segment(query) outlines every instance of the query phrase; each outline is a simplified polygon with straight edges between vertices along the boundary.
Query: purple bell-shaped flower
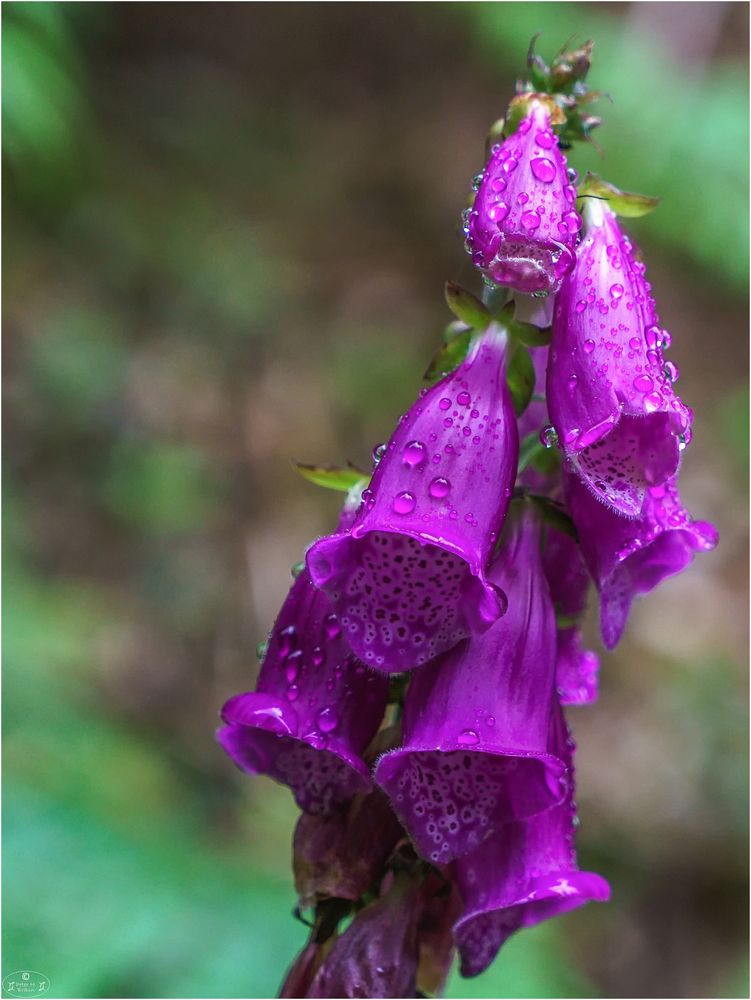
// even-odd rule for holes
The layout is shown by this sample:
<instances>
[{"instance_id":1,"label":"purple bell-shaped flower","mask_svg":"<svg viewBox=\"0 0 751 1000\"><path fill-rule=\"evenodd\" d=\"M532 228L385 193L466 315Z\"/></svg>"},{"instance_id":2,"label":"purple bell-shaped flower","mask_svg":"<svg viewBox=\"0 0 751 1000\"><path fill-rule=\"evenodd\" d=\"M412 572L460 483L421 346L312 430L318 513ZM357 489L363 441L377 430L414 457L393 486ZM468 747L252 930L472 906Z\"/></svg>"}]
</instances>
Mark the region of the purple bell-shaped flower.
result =
<instances>
[{"instance_id":1,"label":"purple bell-shaped flower","mask_svg":"<svg viewBox=\"0 0 751 1000\"><path fill-rule=\"evenodd\" d=\"M597 501L575 476L569 475L566 482L567 497L572 517L579 533L582 553L599 592L601 630L605 646L610 650L616 646L622 635L633 599L652 590L664 579L682 571L688 566L696 552L712 550L719 540L716 528L709 522L695 521L681 504L676 479L648 488L641 516L634 520L623 518Z\"/></svg>"},{"instance_id":2,"label":"purple bell-shaped flower","mask_svg":"<svg viewBox=\"0 0 751 1000\"><path fill-rule=\"evenodd\" d=\"M359 663L352 653L326 596L313 585L305 568L294 583L280 611L270 637L255 691L234 696L222 708L223 727L218 730L217 740L239 768L253 774L265 774L290 787L299 806L308 813L327 815L334 806L371 787L370 769L361 756L380 725L388 698L388 678ZM345 525L352 517L345 512L340 525Z\"/></svg>"},{"instance_id":3,"label":"purple bell-shaped flower","mask_svg":"<svg viewBox=\"0 0 751 1000\"><path fill-rule=\"evenodd\" d=\"M434 662L415 671L407 691L403 722L403 746L381 757L376 770L376 780L390 796L393 807L423 858L441 864L470 851L502 824L538 813L560 802L565 792L565 764L548 750L555 681L555 617L541 563L539 515L530 507L516 520L488 575L509 594L509 613L482 635L472 636Z\"/></svg>"},{"instance_id":4,"label":"purple bell-shaped flower","mask_svg":"<svg viewBox=\"0 0 751 1000\"><path fill-rule=\"evenodd\" d=\"M379 462L351 530L320 539L308 551L307 562L313 582L328 594L352 650L366 663L386 672L410 670L447 650L467 635L486 629L505 612L506 595L486 579L486 565L505 518L515 479L518 457L518 436L513 407L505 378L505 334L493 325L474 343L465 361L445 379L425 391L400 421Z\"/></svg>"},{"instance_id":5,"label":"purple bell-shaped flower","mask_svg":"<svg viewBox=\"0 0 751 1000\"><path fill-rule=\"evenodd\" d=\"M474 263L489 280L515 289L523 293L554 293L574 264L574 251L582 221L575 209L576 192L567 175L566 160L551 129L549 114L543 105L536 102L511 136L493 148L472 207L465 214L466 247Z\"/></svg>"},{"instance_id":6,"label":"purple bell-shaped flower","mask_svg":"<svg viewBox=\"0 0 751 1000\"><path fill-rule=\"evenodd\" d=\"M558 709L550 749L569 766L569 790L564 802L555 808L525 821L505 824L471 854L455 862L453 868L464 903L464 911L453 930L461 961L461 974L467 977L478 975L489 966L508 937L521 928L531 926L592 901L606 901L610 895L610 886L600 875L579 871L574 844L575 815L573 768L574 743L568 733L562 711Z\"/></svg>"},{"instance_id":7,"label":"purple bell-shaped flower","mask_svg":"<svg viewBox=\"0 0 751 1000\"><path fill-rule=\"evenodd\" d=\"M572 537L549 527L547 534L543 562L557 619L556 685L560 704L592 704L598 697L599 659L593 651L584 649L580 623L584 614L590 578L578 544Z\"/></svg>"},{"instance_id":8,"label":"purple bell-shaped flower","mask_svg":"<svg viewBox=\"0 0 751 1000\"><path fill-rule=\"evenodd\" d=\"M587 231L578 249L576 268L564 283L556 302L547 379L547 401L551 420L566 458L591 491L606 504L627 517L635 517L640 513L648 487L661 485L677 473L682 445L690 438L691 412L675 393L672 384L678 374L674 364L664 362L662 350L668 335L657 326L657 317L642 263L635 258L631 242L622 232L615 217L602 201L589 201L587 209Z\"/></svg>"}]
</instances>

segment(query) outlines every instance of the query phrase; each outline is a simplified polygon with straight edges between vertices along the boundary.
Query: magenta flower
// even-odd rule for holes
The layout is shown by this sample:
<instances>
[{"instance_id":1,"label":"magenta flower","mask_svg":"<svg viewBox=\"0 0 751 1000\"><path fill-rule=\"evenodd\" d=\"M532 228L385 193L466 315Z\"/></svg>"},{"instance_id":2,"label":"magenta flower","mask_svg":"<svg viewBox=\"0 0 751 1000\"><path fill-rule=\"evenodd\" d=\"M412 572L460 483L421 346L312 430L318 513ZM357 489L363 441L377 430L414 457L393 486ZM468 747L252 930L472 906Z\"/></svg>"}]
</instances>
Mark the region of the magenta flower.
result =
<instances>
[{"instance_id":1,"label":"magenta flower","mask_svg":"<svg viewBox=\"0 0 751 1000\"><path fill-rule=\"evenodd\" d=\"M454 863L454 871L464 902L464 911L453 930L461 961L461 974L466 977L477 976L489 966L508 937L522 927L529 927L592 901L606 901L610 895L610 886L600 875L579 871L574 844L575 819L573 758L575 746L568 732L562 711L558 708L551 750L569 766L569 789L565 801L555 808L525 821L510 823L500 828L473 853Z\"/></svg>"},{"instance_id":2,"label":"magenta flower","mask_svg":"<svg viewBox=\"0 0 751 1000\"><path fill-rule=\"evenodd\" d=\"M572 467L601 500L627 517L638 516L648 487L660 485L677 473L681 443L690 437L691 412L681 401L671 386L678 369L663 360L662 347L668 334L660 329L642 264L635 258L631 241L622 233L614 215L603 202L595 201L589 203L587 234L578 249L576 267L563 286L556 302L547 379L547 406L561 446Z\"/></svg>"},{"instance_id":3,"label":"magenta flower","mask_svg":"<svg viewBox=\"0 0 751 1000\"><path fill-rule=\"evenodd\" d=\"M361 755L380 725L388 695L388 680L357 661L347 646L340 626L325 595L314 587L304 569L292 586L272 631L255 692L236 695L225 704L221 712L225 726L218 731L217 739L238 767L253 774L265 774L290 787L300 808L315 814L327 814L335 805L372 786L369 770Z\"/></svg>"},{"instance_id":4,"label":"magenta flower","mask_svg":"<svg viewBox=\"0 0 751 1000\"><path fill-rule=\"evenodd\" d=\"M635 520L625 519L599 503L574 475L568 475L566 484L568 501L573 519L579 531L583 556L599 591L601 630L605 646L612 650L621 638L634 597L652 591L663 579L683 571L692 560L695 552L712 550L718 542L717 530L711 523L693 520L680 501L676 478L648 489L641 516Z\"/></svg>"},{"instance_id":5,"label":"magenta flower","mask_svg":"<svg viewBox=\"0 0 751 1000\"><path fill-rule=\"evenodd\" d=\"M578 544L570 536L549 527L547 534L543 562L557 618L556 686L560 704L589 704L597 699L599 660L594 652L584 649L580 624L584 614L590 578Z\"/></svg>"},{"instance_id":6,"label":"magenta flower","mask_svg":"<svg viewBox=\"0 0 751 1000\"><path fill-rule=\"evenodd\" d=\"M473 849L502 823L535 814L559 802L566 789L561 785L566 765L548 750L555 677L555 619L539 551L539 523L531 508L519 518L491 568L490 577L509 594L509 613L483 635L474 635L437 660L414 672L407 692L403 722L403 746L381 757L376 770L376 781L386 790L397 813L421 855L432 862L445 863Z\"/></svg>"},{"instance_id":7,"label":"magenta flower","mask_svg":"<svg viewBox=\"0 0 751 1000\"><path fill-rule=\"evenodd\" d=\"M485 578L486 563L503 524L515 478L518 456L518 437L512 403L505 380L505 336L493 325L473 345L464 363L443 380L424 392L400 421L374 473L351 531L322 538L308 550L307 560L312 580L328 594L353 650L365 662L384 671L406 671L447 650L469 634L486 629L505 612L505 595Z\"/></svg>"},{"instance_id":8,"label":"magenta flower","mask_svg":"<svg viewBox=\"0 0 751 1000\"><path fill-rule=\"evenodd\" d=\"M566 161L558 146L558 138L551 132L549 114L542 104L534 103L514 133L501 144L494 146L491 157L485 168L473 206L465 215L466 246L474 263L489 280L515 289L523 293L552 293L558 290L562 280L574 265L574 251L582 221L575 209L576 192L567 175Z\"/></svg>"}]
</instances>

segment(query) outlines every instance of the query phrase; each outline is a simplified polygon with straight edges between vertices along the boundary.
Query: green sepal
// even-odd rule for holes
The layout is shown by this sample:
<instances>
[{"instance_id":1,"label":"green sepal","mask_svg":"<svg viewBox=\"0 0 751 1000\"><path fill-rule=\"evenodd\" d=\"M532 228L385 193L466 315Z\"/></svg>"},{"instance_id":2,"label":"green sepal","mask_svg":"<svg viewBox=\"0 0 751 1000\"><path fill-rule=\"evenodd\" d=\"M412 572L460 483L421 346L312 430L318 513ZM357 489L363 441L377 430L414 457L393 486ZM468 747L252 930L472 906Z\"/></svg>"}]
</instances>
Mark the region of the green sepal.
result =
<instances>
[{"instance_id":1,"label":"green sepal","mask_svg":"<svg viewBox=\"0 0 751 1000\"><path fill-rule=\"evenodd\" d=\"M423 376L424 381L432 384L447 375L458 367L464 360L468 352L472 337L472 330L463 327L449 336L449 331L455 324L451 324L444 332L444 343L433 356Z\"/></svg>"},{"instance_id":2,"label":"green sepal","mask_svg":"<svg viewBox=\"0 0 751 1000\"><path fill-rule=\"evenodd\" d=\"M519 340L511 340L508 347L506 377L514 408L517 416L521 416L529 404L535 386L535 370L530 356L524 345Z\"/></svg>"},{"instance_id":3,"label":"green sepal","mask_svg":"<svg viewBox=\"0 0 751 1000\"><path fill-rule=\"evenodd\" d=\"M548 497L540 494L528 493L527 496L540 512L545 522L549 525L562 533L566 534L578 542L578 535L573 521L560 504Z\"/></svg>"},{"instance_id":4,"label":"green sepal","mask_svg":"<svg viewBox=\"0 0 751 1000\"><path fill-rule=\"evenodd\" d=\"M534 430L520 441L517 471L517 475L524 471L533 461L539 450L543 452L546 450L540 441L539 434Z\"/></svg>"},{"instance_id":5,"label":"green sepal","mask_svg":"<svg viewBox=\"0 0 751 1000\"><path fill-rule=\"evenodd\" d=\"M566 124L566 116L559 103L548 93L537 91L527 91L516 95L510 101L506 118L505 135L509 135L516 131L521 121L529 115L532 105L536 103L541 104L548 113L551 126L560 126Z\"/></svg>"},{"instance_id":6,"label":"green sepal","mask_svg":"<svg viewBox=\"0 0 751 1000\"><path fill-rule=\"evenodd\" d=\"M626 218L635 218L650 214L659 204L662 199L629 192L625 192L595 174L588 172L578 189L578 199L591 196L607 201L609 207L616 215Z\"/></svg>"},{"instance_id":7,"label":"green sepal","mask_svg":"<svg viewBox=\"0 0 751 1000\"><path fill-rule=\"evenodd\" d=\"M486 306L473 294L452 281L447 281L445 287L445 297L449 308L454 315L468 326L480 332L484 331L488 326L491 320L490 314Z\"/></svg>"},{"instance_id":8,"label":"green sepal","mask_svg":"<svg viewBox=\"0 0 751 1000\"><path fill-rule=\"evenodd\" d=\"M316 485L329 489L346 493L352 490L360 484L364 487L370 478L369 474L349 464L345 466L332 466L312 465L294 461L292 463L297 472L306 480Z\"/></svg>"},{"instance_id":9,"label":"green sepal","mask_svg":"<svg viewBox=\"0 0 751 1000\"><path fill-rule=\"evenodd\" d=\"M506 304L496 319L507 331L510 337L528 347L548 346L551 340L552 331L550 327L542 329L530 324L514 320L514 302Z\"/></svg>"}]
</instances>

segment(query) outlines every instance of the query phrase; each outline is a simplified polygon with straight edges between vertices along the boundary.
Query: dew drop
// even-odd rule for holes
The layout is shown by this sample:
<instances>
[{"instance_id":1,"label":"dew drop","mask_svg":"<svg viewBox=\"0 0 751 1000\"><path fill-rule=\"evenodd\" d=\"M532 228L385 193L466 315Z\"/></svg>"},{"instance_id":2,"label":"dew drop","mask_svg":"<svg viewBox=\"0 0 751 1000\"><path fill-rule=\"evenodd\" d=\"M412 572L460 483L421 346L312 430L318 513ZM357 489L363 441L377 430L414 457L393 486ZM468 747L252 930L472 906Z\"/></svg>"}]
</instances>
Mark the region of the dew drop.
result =
<instances>
[{"instance_id":1,"label":"dew drop","mask_svg":"<svg viewBox=\"0 0 751 1000\"><path fill-rule=\"evenodd\" d=\"M449 409L452 404L451 398L443 397L439 402L439 408L444 411Z\"/></svg>"},{"instance_id":2,"label":"dew drop","mask_svg":"<svg viewBox=\"0 0 751 1000\"><path fill-rule=\"evenodd\" d=\"M572 210L562 215L562 220L570 233L576 233L582 228L582 217L576 211Z\"/></svg>"},{"instance_id":3,"label":"dew drop","mask_svg":"<svg viewBox=\"0 0 751 1000\"><path fill-rule=\"evenodd\" d=\"M544 157L540 157L531 161L531 169L534 176L543 183L549 183L553 181L556 175L556 169L552 160Z\"/></svg>"},{"instance_id":4,"label":"dew drop","mask_svg":"<svg viewBox=\"0 0 751 1000\"><path fill-rule=\"evenodd\" d=\"M296 684L291 684L288 688L286 692L286 697L288 701L293 702L299 697L300 689Z\"/></svg>"},{"instance_id":5,"label":"dew drop","mask_svg":"<svg viewBox=\"0 0 751 1000\"><path fill-rule=\"evenodd\" d=\"M520 221L522 225L527 229L531 231L537 229L540 225L541 220L539 214L535 211L530 211L522 213Z\"/></svg>"},{"instance_id":6,"label":"dew drop","mask_svg":"<svg viewBox=\"0 0 751 1000\"><path fill-rule=\"evenodd\" d=\"M672 383L676 382L679 377L679 368L672 362L666 362L663 369L666 378Z\"/></svg>"},{"instance_id":7,"label":"dew drop","mask_svg":"<svg viewBox=\"0 0 751 1000\"><path fill-rule=\"evenodd\" d=\"M578 379L576 375L572 373L569 377L567 381L567 387L570 392L573 392L576 388L578 383Z\"/></svg>"},{"instance_id":8,"label":"dew drop","mask_svg":"<svg viewBox=\"0 0 751 1000\"><path fill-rule=\"evenodd\" d=\"M404 449L402 458L403 464L411 468L417 467L426 460L426 447L422 442L415 440L408 443Z\"/></svg>"},{"instance_id":9,"label":"dew drop","mask_svg":"<svg viewBox=\"0 0 751 1000\"><path fill-rule=\"evenodd\" d=\"M463 746L476 746L479 742L479 737L476 731L469 729L465 729L458 734L457 741L458 745Z\"/></svg>"},{"instance_id":10,"label":"dew drop","mask_svg":"<svg viewBox=\"0 0 751 1000\"><path fill-rule=\"evenodd\" d=\"M282 630L280 634L280 645L279 652L282 657L287 657L298 645L297 631L294 625L290 625Z\"/></svg>"},{"instance_id":11,"label":"dew drop","mask_svg":"<svg viewBox=\"0 0 751 1000\"><path fill-rule=\"evenodd\" d=\"M264 658L268 649L268 641L263 641L258 643L255 650L256 656L259 661Z\"/></svg>"},{"instance_id":12,"label":"dew drop","mask_svg":"<svg viewBox=\"0 0 751 1000\"><path fill-rule=\"evenodd\" d=\"M468 391L461 391L457 396L457 405L462 406L469 406L471 402L471 397Z\"/></svg>"},{"instance_id":13,"label":"dew drop","mask_svg":"<svg viewBox=\"0 0 751 1000\"><path fill-rule=\"evenodd\" d=\"M490 715L485 720L487 725L491 727L495 726L496 720L494 716Z\"/></svg>"},{"instance_id":14,"label":"dew drop","mask_svg":"<svg viewBox=\"0 0 751 1000\"><path fill-rule=\"evenodd\" d=\"M646 375L641 375L633 380L633 385L636 390L643 392L650 392L653 387L653 379Z\"/></svg>"},{"instance_id":15,"label":"dew drop","mask_svg":"<svg viewBox=\"0 0 751 1000\"><path fill-rule=\"evenodd\" d=\"M493 192L499 193L506 189L507 183L505 179L501 177L496 177L491 183L491 188Z\"/></svg>"},{"instance_id":16,"label":"dew drop","mask_svg":"<svg viewBox=\"0 0 751 1000\"><path fill-rule=\"evenodd\" d=\"M582 348L585 354L590 354L595 350L595 345L594 340L588 339L583 342Z\"/></svg>"},{"instance_id":17,"label":"dew drop","mask_svg":"<svg viewBox=\"0 0 751 1000\"><path fill-rule=\"evenodd\" d=\"M414 495L407 491L403 491L395 496L392 506L394 511L398 514L405 515L413 511L416 503Z\"/></svg>"},{"instance_id":18,"label":"dew drop","mask_svg":"<svg viewBox=\"0 0 751 1000\"><path fill-rule=\"evenodd\" d=\"M366 508L370 508L374 505L375 501L375 494L371 489L367 488L361 493L361 501L365 504Z\"/></svg>"},{"instance_id":19,"label":"dew drop","mask_svg":"<svg viewBox=\"0 0 751 1000\"><path fill-rule=\"evenodd\" d=\"M324 626L327 637L332 640L338 637L341 633L342 629L336 614L332 612L324 618Z\"/></svg>"},{"instance_id":20,"label":"dew drop","mask_svg":"<svg viewBox=\"0 0 751 1000\"><path fill-rule=\"evenodd\" d=\"M547 130L540 131L535 138L535 143L543 149L551 149L555 144L555 138L552 132L546 129Z\"/></svg>"},{"instance_id":21,"label":"dew drop","mask_svg":"<svg viewBox=\"0 0 751 1000\"><path fill-rule=\"evenodd\" d=\"M655 325L651 325L645 329L645 339L646 343L649 348L654 348L659 345L660 337L660 329Z\"/></svg>"},{"instance_id":22,"label":"dew drop","mask_svg":"<svg viewBox=\"0 0 751 1000\"><path fill-rule=\"evenodd\" d=\"M302 573L305 567L304 561L301 561L294 564L291 568L291 576L295 579Z\"/></svg>"},{"instance_id":23,"label":"dew drop","mask_svg":"<svg viewBox=\"0 0 751 1000\"><path fill-rule=\"evenodd\" d=\"M328 707L320 710L316 717L316 723L318 727L322 732L327 733L331 732L336 728L339 723L338 716L333 708Z\"/></svg>"},{"instance_id":24,"label":"dew drop","mask_svg":"<svg viewBox=\"0 0 751 1000\"><path fill-rule=\"evenodd\" d=\"M319 645L313 648L311 655L312 664L316 666L321 666L325 662L326 656L325 652Z\"/></svg>"},{"instance_id":25,"label":"dew drop","mask_svg":"<svg viewBox=\"0 0 751 1000\"><path fill-rule=\"evenodd\" d=\"M636 351L641 349L642 343L639 337L632 337L629 341L629 345L632 350Z\"/></svg>"},{"instance_id":26,"label":"dew drop","mask_svg":"<svg viewBox=\"0 0 751 1000\"><path fill-rule=\"evenodd\" d=\"M429 492L430 496L437 499L441 499L445 497L449 494L451 487L449 480L443 477L437 477L432 480L429 485Z\"/></svg>"},{"instance_id":27,"label":"dew drop","mask_svg":"<svg viewBox=\"0 0 751 1000\"><path fill-rule=\"evenodd\" d=\"M577 301L575 308L576 313L581 314L586 308L587 303L584 299Z\"/></svg>"},{"instance_id":28,"label":"dew drop","mask_svg":"<svg viewBox=\"0 0 751 1000\"><path fill-rule=\"evenodd\" d=\"M624 293L624 289L622 284L618 283L613 283L615 284L611 285L609 290L611 295L613 299L620 299Z\"/></svg>"},{"instance_id":29,"label":"dew drop","mask_svg":"<svg viewBox=\"0 0 751 1000\"><path fill-rule=\"evenodd\" d=\"M550 448L557 444L558 440L558 436L555 429L552 425L548 425L542 429L540 433L540 440L545 448Z\"/></svg>"},{"instance_id":30,"label":"dew drop","mask_svg":"<svg viewBox=\"0 0 751 1000\"><path fill-rule=\"evenodd\" d=\"M497 224L503 221L509 213L510 207L505 201L500 201L488 208L488 220Z\"/></svg>"},{"instance_id":31,"label":"dew drop","mask_svg":"<svg viewBox=\"0 0 751 1000\"><path fill-rule=\"evenodd\" d=\"M372 453L372 459L375 464L378 464L381 460L386 451L387 447L385 443L379 443L373 448Z\"/></svg>"}]
</instances>

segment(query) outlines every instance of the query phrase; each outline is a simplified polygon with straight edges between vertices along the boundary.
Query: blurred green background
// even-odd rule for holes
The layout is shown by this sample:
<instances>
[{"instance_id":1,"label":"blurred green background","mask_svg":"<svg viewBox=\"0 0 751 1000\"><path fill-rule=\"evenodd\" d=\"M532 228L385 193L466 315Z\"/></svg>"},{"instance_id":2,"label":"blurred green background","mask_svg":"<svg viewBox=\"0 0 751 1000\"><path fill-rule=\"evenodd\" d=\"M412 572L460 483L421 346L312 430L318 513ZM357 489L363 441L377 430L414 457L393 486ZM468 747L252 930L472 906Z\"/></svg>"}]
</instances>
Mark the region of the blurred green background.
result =
<instances>
[{"instance_id":1,"label":"blurred green background","mask_svg":"<svg viewBox=\"0 0 751 1000\"><path fill-rule=\"evenodd\" d=\"M305 931L294 921L289 842L296 813L287 790L237 773L212 740L223 699L255 684L255 646L270 626L307 542L331 528L338 500L296 479L288 460L363 462L413 396L447 316L441 293L446 277L478 287L462 245L458 215L481 160L486 127L502 113L533 33L542 29L540 51L550 57L570 37L597 40L591 82L613 95L597 138L606 155L578 149L570 159L624 187L665 197L657 213L629 227L643 247L663 320L671 330L683 397L697 412L694 441L684 457L681 490L692 512L719 524L721 546L635 608L626 641L604 661L600 704L570 713L579 744L580 861L610 878L614 898L513 938L489 972L473 982L453 978L449 995L480 997L747 996L747 916L748 10L746 3L181 4L4 3L3 7L5 460L5 930L3 975L26 967L48 975L53 997L272 997Z\"/></svg>"}]
</instances>

